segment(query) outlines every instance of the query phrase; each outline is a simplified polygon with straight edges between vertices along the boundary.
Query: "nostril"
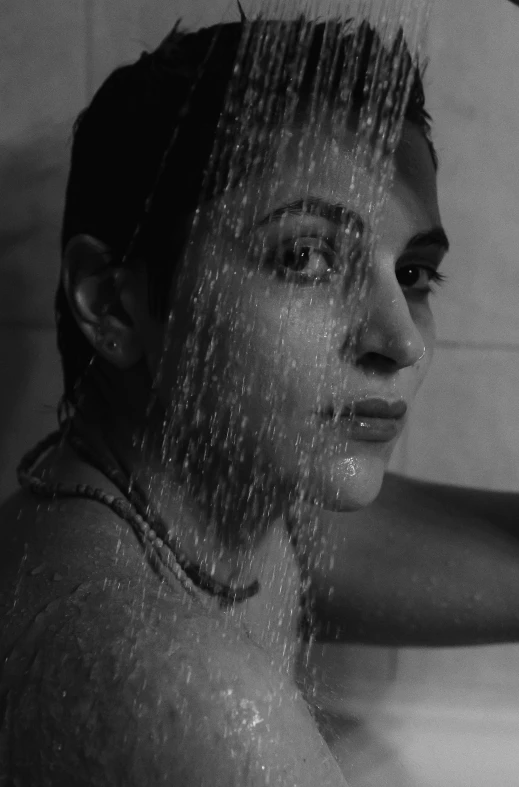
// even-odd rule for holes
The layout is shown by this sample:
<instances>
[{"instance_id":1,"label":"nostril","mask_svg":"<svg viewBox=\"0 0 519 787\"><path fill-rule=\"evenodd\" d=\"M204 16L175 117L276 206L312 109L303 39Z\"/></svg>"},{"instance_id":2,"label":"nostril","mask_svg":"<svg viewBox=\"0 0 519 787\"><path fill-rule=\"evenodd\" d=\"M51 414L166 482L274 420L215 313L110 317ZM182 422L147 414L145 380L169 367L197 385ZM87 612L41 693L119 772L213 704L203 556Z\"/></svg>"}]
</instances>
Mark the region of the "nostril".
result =
<instances>
[{"instance_id":1,"label":"nostril","mask_svg":"<svg viewBox=\"0 0 519 787\"><path fill-rule=\"evenodd\" d=\"M366 352L357 359L356 365L366 371L372 371L381 374L387 374L394 373L398 366L397 361L388 355L376 352Z\"/></svg>"}]
</instances>

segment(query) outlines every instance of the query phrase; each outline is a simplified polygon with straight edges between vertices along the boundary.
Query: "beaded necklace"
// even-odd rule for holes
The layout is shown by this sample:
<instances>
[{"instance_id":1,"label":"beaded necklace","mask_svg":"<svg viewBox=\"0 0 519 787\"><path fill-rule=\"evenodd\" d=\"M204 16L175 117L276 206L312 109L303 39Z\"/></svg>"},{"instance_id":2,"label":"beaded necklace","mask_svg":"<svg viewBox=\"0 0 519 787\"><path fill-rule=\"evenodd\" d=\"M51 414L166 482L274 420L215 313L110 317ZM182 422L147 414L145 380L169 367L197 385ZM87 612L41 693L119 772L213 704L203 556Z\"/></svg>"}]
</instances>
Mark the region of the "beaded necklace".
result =
<instances>
[{"instance_id":1,"label":"beaded necklace","mask_svg":"<svg viewBox=\"0 0 519 787\"><path fill-rule=\"evenodd\" d=\"M49 483L34 475L34 469L47 453L59 444L65 438L63 429L47 436L23 457L17 469L17 476L21 487L37 495L51 499L58 498L82 498L92 500L106 506L131 526L143 547L152 566L164 581L171 583L175 580L192 596L196 597L206 608L212 607L211 597L216 597L222 607L247 600L259 592L260 586L258 580L245 587L232 587L218 582L209 574L182 555L170 537L162 538L157 534L157 529L164 531L165 527L158 516L152 512L149 502L143 505L132 489L128 490L117 469L105 467L97 458L93 457L85 444L75 436L68 436L68 442L82 459L105 475L120 490L124 497L118 497L98 488L85 484L70 486L59 482Z\"/></svg>"}]
</instances>

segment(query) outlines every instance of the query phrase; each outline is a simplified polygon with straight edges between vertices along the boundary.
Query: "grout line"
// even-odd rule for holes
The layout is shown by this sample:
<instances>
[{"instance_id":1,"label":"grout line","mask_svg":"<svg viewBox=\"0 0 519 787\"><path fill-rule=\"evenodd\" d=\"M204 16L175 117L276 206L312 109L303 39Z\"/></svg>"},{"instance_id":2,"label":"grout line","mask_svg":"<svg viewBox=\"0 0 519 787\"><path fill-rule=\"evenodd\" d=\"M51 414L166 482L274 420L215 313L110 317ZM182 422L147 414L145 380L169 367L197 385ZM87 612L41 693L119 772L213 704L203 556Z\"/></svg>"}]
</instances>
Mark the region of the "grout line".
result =
<instances>
[{"instance_id":1,"label":"grout line","mask_svg":"<svg viewBox=\"0 0 519 787\"><path fill-rule=\"evenodd\" d=\"M445 339L438 339L435 346L442 349L463 350L501 351L515 353L519 353L519 343L507 342L489 342L483 341L479 342L475 341L457 341Z\"/></svg>"}]
</instances>

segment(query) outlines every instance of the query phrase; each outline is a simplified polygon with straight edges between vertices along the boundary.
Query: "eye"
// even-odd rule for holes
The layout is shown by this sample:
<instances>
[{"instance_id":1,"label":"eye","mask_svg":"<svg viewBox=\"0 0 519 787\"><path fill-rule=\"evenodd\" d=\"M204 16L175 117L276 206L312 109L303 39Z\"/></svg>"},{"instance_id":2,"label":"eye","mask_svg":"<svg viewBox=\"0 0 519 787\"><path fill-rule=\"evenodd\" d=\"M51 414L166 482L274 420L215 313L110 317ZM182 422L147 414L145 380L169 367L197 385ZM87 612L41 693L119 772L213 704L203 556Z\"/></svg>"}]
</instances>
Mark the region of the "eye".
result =
<instances>
[{"instance_id":1,"label":"eye","mask_svg":"<svg viewBox=\"0 0 519 787\"><path fill-rule=\"evenodd\" d=\"M440 284L446 278L433 267L422 263L405 263L396 269L396 278L403 290L425 295L430 293L432 290L431 284Z\"/></svg>"},{"instance_id":2,"label":"eye","mask_svg":"<svg viewBox=\"0 0 519 787\"><path fill-rule=\"evenodd\" d=\"M312 237L305 237L290 240L283 243L268 256L266 263L276 274L279 278L296 283L321 283L329 280L332 273L336 272L336 253L332 245L322 238Z\"/></svg>"}]
</instances>

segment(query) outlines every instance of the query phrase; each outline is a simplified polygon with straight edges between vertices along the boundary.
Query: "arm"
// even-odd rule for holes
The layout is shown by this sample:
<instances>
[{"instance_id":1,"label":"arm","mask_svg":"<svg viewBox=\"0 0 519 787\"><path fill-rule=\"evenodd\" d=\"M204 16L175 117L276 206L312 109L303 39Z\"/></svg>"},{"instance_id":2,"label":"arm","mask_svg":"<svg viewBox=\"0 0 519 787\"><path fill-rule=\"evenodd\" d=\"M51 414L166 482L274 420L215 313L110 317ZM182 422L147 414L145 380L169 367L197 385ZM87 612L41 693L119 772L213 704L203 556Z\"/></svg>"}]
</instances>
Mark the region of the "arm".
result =
<instances>
[{"instance_id":1,"label":"arm","mask_svg":"<svg viewBox=\"0 0 519 787\"><path fill-rule=\"evenodd\" d=\"M378 500L366 510L349 514L323 512L316 530L302 528L299 538L310 571L318 637L322 639L396 645L457 645L515 641L519 639L519 495L453 487L416 481L388 475ZM324 542L327 557L322 558Z\"/></svg>"}]
</instances>

